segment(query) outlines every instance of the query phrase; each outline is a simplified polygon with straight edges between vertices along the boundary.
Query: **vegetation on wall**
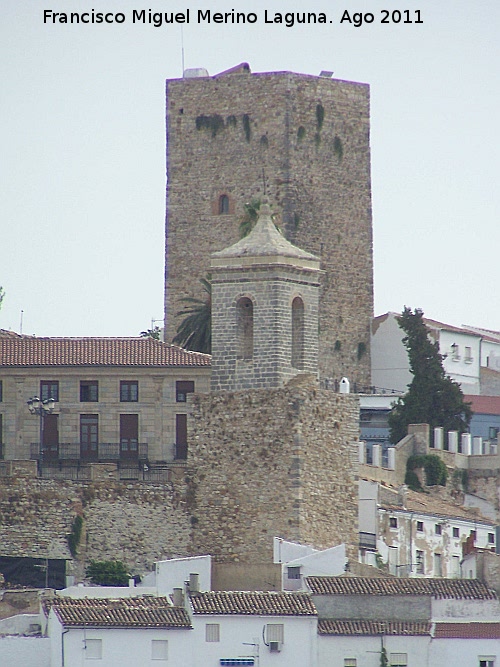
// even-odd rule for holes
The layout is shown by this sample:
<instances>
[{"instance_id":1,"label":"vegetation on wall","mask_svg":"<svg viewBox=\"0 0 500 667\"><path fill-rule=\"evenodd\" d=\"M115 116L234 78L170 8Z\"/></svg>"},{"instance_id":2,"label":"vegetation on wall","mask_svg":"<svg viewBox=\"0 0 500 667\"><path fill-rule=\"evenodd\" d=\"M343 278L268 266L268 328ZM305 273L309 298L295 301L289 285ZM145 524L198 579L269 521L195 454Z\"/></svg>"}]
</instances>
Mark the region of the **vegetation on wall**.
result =
<instances>
[{"instance_id":1,"label":"vegetation on wall","mask_svg":"<svg viewBox=\"0 0 500 667\"><path fill-rule=\"evenodd\" d=\"M321 103L318 103L316 107L316 114L317 126L318 132L320 132L322 128L324 120L325 113L324 108Z\"/></svg>"},{"instance_id":2,"label":"vegetation on wall","mask_svg":"<svg viewBox=\"0 0 500 667\"><path fill-rule=\"evenodd\" d=\"M408 353L410 371L413 377L408 391L404 397L398 399L388 418L391 442L395 444L408 434L408 424L428 423L432 432L435 427L443 427L445 431L455 430L461 433L467 431L472 414L470 404L466 403L459 385L446 375L442 363L443 357L439 352L438 343L429 339L428 330L423 320L423 312L419 309L412 310L406 306L401 316L396 319L406 336L402 339Z\"/></svg>"},{"instance_id":3,"label":"vegetation on wall","mask_svg":"<svg viewBox=\"0 0 500 667\"><path fill-rule=\"evenodd\" d=\"M220 130L224 129L224 119L219 114L205 115L203 114L196 117L196 127L198 131L203 129L211 131L211 137L215 137Z\"/></svg>"},{"instance_id":4,"label":"vegetation on wall","mask_svg":"<svg viewBox=\"0 0 500 667\"><path fill-rule=\"evenodd\" d=\"M448 473L446 466L440 457L434 454L426 455L414 455L409 457L406 468L405 484L411 489L415 491L423 491L418 475L414 471L419 468L423 468L425 473L426 486L434 486L438 485L445 486L447 481Z\"/></svg>"},{"instance_id":5,"label":"vegetation on wall","mask_svg":"<svg viewBox=\"0 0 500 667\"><path fill-rule=\"evenodd\" d=\"M78 547L80 543L83 525L83 519L81 515L77 515L74 520L72 524L71 531L66 537L69 549L72 556L76 558Z\"/></svg>"},{"instance_id":6,"label":"vegetation on wall","mask_svg":"<svg viewBox=\"0 0 500 667\"><path fill-rule=\"evenodd\" d=\"M251 133L250 118L248 114L244 114L242 119L243 121L243 126L245 134L246 139L249 143L250 142L251 138Z\"/></svg>"},{"instance_id":7,"label":"vegetation on wall","mask_svg":"<svg viewBox=\"0 0 500 667\"><path fill-rule=\"evenodd\" d=\"M306 132L305 127L300 125L297 131L297 139L299 143L304 139Z\"/></svg>"},{"instance_id":8,"label":"vegetation on wall","mask_svg":"<svg viewBox=\"0 0 500 667\"><path fill-rule=\"evenodd\" d=\"M333 150L339 162L342 160L343 156L343 145L341 139L337 135L334 137L333 146Z\"/></svg>"}]
</instances>

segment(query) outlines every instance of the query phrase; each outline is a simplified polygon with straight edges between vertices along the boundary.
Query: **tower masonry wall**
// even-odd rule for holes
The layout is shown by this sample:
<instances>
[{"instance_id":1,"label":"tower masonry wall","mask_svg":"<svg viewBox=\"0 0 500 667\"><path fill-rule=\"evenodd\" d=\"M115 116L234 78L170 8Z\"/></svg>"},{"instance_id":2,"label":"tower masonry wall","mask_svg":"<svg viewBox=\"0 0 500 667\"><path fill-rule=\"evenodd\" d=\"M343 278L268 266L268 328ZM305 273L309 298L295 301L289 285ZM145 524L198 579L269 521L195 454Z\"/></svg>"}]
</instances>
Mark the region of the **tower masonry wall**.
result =
<instances>
[{"instance_id":1,"label":"tower masonry wall","mask_svg":"<svg viewBox=\"0 0 500 667\"><path fill-rule=\"evenodd\" d=\"M318 276L307 271L293 270L289 267L262 266L243 271L217 270L213 277L212 296L212 390L236 390L263 387L280 387L299 372L317 373L318 337ZM243 296L248 296L253 301L253 355L251 359L238 359L237 302ZM300 297L304 304L304 357L301 369L293 368L291 356L292 344L292 302L295 297Z\"/></svg>"},{"instance_id":2,"label":"tower masonry wall","mask_svg":"<svg viewBox=\"0 0 500 667\"><path fill-rule=\"evenodd\" d=\"M349 557L356 559L357 531L357 494L358 400L356 396L337 394L308 385L302 386L297 378L282 389L237 391L193 396L193 415L189 436L190 446L188 463L192 471L192 553L211 553L218 562L271 562L273 555L273 536L309 544L317 548L326 548L346 542Z\"/></svg>"},{"instance_id":3,"label":"tower masonry wall","mask_svg":"<svg viewBox=\"0 0 500 667\"><path fill-rule=\"evenodd\" d=\"M210 253L227 247L238 240L240 219L244 213L244 204L267 193L284 234L291 242L321 258L321 267L324 271L320 304L319 366L321 377L338 378L344 376L362 385L370 385L369 330L373 309L373 278L369 122L369 89L368 85L284 72L259 74L241 73L201 78L167 81L167 195L165 308L167 340L172 338L179 323L174 316L182 297L202 297L200 279L210 271ZM222 194L229 198L227 212L219 213L218 201Z\"/></svg>"}]
</instances>

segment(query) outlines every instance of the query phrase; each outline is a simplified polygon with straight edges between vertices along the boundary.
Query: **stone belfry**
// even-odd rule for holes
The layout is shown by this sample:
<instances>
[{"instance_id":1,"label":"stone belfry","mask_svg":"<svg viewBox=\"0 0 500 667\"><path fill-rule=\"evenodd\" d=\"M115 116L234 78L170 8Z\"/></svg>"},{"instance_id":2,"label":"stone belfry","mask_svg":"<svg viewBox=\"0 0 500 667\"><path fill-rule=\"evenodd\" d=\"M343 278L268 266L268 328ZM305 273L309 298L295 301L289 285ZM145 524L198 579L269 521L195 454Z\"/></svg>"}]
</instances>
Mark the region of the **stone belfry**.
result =
<instances>
[{"instance_id":1,"label":"stone belfry","mask_svg":"<svg viewBox=\"0 0 500 667\"><path fill-rule=\"evenodd\" d=\"M320 261L318 257L291 244L277 229L272 219L270 206L265 198L260 208L259 219L250 234L233 245L212 254L211 268L212 282L212 390L235 390L255 388L279 388L298 373L318 374L318 324Z\"/></svg>"}]
</instances>

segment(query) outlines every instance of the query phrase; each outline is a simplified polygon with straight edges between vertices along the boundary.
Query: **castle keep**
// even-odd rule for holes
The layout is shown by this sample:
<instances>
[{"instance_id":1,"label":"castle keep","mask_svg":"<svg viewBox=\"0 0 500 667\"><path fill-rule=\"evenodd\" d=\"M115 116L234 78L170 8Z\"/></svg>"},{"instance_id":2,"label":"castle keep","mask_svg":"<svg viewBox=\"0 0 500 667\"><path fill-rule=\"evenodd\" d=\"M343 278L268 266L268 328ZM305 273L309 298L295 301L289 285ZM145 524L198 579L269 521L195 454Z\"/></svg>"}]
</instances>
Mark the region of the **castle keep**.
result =
<instances>
[{"instance_id":1,"label":"castle keep","mask_svg":"<svg viewBox=\"0 0 500 667\"><path fill-rule=\"evenodd\" d=\"M182 297L201 296L199 279L210 271L210 254L239 241L239 222L246 203L267 193L278 223L287 239L320 259L324 272L320 295L319 368L322 378L339 378L345 375L354 383L369 385L369 325L373 310L371 203L369 129L369 90L368 85L286 72L251 74L247 64L213 77L203 76L167 81L167 175L165 314L167 339L171 339L179 323L174 317Z\"/></svg>"}]
</instances>

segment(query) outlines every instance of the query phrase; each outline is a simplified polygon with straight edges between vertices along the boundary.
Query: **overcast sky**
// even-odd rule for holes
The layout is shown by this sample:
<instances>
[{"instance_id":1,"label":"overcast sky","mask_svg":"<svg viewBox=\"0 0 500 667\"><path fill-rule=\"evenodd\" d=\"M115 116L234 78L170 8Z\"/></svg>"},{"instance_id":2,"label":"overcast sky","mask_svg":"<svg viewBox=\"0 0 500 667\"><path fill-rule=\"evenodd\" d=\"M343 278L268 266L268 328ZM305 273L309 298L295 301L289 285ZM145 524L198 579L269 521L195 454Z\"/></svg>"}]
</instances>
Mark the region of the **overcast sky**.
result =
<instances>
[{"instance_id":1,"label":"overcast sky","mask_svg":"<svg viewBox=\"0 0 500 667\"><path fill-rule=\"evenodd\" d=\"M172 1L109 0L2 0L0 4L1 186L0 284L7 292L0 315L0 328L20 331L22 310L22 333L44 336L133 336L163 317L165 162L165 79L182 76L181 25L132 24L133 10L180 12L190 9L190 23L183 26L184 67L205 67L212 75L246 60L254 72L287 70L314 75L332 69L336 78L371 84L371 132L375 283L375 315L409 306L422 308L427 316L455 325L464 323L500 330L499 284L500 280L500 152L499 147L500 83L499 0L361 0L297 2L215 2L210 5ZM44 12L92 11L124 14L124 24L84 25L44 24ZM253 25L198 24L197 11L209 7L214 11L256 12L258 19ZM266 7L269 14L306 11L326 12L328 24L286 26L264 23ZM382 9L398 9L414 23L381 24ZM374 22L357 27L341 19L346 9L352 20L355 11L373 12Z\"/></svg>"}]
</instances>

